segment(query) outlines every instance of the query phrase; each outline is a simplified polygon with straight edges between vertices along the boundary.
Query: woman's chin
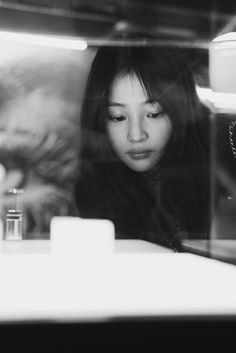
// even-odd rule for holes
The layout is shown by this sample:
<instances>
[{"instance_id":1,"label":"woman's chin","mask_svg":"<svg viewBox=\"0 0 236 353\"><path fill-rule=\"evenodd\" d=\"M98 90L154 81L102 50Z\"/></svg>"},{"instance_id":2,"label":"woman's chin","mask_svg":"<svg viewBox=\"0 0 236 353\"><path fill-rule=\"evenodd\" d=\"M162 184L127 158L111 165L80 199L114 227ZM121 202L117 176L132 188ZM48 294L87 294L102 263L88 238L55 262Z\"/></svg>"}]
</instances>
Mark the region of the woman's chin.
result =
<instances>
[{"instance_id":1,"label":"woman's chin","mask_svg":"<svg viewBox=\"0 0 236 353\"><path fill-rule=\"evenodd\" d=\"M140 173L149 171L152 167L152 166L146 163L126 163L126 166L130 169L136 172L140 172Z\"/></svg>"}]
</instances>

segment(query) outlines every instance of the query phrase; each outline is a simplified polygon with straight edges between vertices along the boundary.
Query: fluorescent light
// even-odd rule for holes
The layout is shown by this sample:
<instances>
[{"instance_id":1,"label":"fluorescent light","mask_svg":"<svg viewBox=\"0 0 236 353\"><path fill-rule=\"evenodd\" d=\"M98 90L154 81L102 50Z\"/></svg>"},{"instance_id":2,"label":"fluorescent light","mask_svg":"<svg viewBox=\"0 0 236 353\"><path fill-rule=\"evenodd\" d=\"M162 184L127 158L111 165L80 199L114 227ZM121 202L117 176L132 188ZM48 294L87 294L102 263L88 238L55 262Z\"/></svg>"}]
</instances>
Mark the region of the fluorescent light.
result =
<instances>
[{"instance_id":1,"label":"fluorescent light","mask_svg":"<svg viewBox=\"0 0 236 353\"><path fill-rule=\"evenodd\" d=\"M207 100L212 101L212 99L213 91L211 89L207 88L202 88L197 86L196 88L197 92L198 95L200 99L204 101Z\"/></svg>"},{"instance_id":2,"label":"fluorescent light","mask_svg":"<svg viewBox=\"0 0 236 353\"><path fill-rule=\"evenodd\" d=\"M218 102L221 101L220 106L231 108L235 109L236 104L232 101L235 99L236 89L236 68L235 64L236 56L236 32L230 32L219 36L214 39L211 43L209 49L209 74L210 86L214 92L222 92L218 97Z\"/></svg>"},{"instance_id":3,"label":"fluorescent light","mask_svg":"<svg viewBox=\"0 0 236 353\"><path fill-rule=\"evenodd\" d=\"M199 97L203 102L207 102L211 103L214 108L217 109L222 110L226 112L236 112L236 93L229 93L215 92L209 88L205 88L197 87L197 93Z\"/></svg>"},{"instance_id":4,"label":"fluorescent light","mask_svg":"<svg viewBox=\"0 0 236 353\"><path fill-rule=\"evenodd\" d=\"M234 93L227 93L213 92L213 103L215 108L230 111L236 111L236 94Z\"/></svg>"},{"instance_id":5,"label":"fluorescent light","mask_svg":"<svg viewBox=\"0 0 236 353\"><path fill-rule=\"evenodd\" d=\"M233 44L235 48L236 34L236 32L228 32L230 33L226 33L219 36L214 39L213 42L224 42L222 43L229 41L233 41L232 46Z\"/></svg>"},{"instance_id":6,"label":"fluorescent light","mask_svg":"<svg viewBox=\"0 0 236 353\"><path fill-rule=\"evenodd\" d=\"M70 37L60 36L46 35L42 35L26 33L18 33L14 32L0 31L0 40L4 40L4 41L21 43L46 47L64 49L80 50L84 50L88 47L86 41L79 39L75 39Z\"/></svg>"}]
</instances>

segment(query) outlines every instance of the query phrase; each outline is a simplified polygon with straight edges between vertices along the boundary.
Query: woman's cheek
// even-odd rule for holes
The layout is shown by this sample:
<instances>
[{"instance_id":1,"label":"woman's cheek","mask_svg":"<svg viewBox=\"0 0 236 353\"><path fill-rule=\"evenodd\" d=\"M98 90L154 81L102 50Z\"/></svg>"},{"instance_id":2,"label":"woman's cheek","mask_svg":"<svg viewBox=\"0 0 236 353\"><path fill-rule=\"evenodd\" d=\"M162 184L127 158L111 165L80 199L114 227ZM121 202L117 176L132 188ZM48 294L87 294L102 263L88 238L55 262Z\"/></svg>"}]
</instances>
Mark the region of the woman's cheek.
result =
<instances>
[{"instance_id":1,"label":"woman's cheek","mask_svg":"<svg viewBox=\"0 0 236 353\"><path fill-rule=\"evenodd\" d=\"M120 150L125 142L125 132L122 126L110 126L108 129L108 135L112 145L116 150Z\"/></svg>"}]
</instances>

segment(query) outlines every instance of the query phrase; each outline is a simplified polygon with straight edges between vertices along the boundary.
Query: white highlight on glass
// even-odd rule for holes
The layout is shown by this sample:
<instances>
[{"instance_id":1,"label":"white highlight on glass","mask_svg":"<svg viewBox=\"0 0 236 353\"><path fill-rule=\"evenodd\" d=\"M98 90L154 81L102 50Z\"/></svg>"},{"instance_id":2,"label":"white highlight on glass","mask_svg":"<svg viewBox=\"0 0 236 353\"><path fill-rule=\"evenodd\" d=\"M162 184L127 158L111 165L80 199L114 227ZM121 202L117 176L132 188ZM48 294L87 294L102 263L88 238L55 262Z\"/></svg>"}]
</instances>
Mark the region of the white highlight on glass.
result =
<instances>
[{"instance_id":1,"label":"white highlight on glass","mask_svg":"<svg viewBox=\"0 0 236 353\"><path fill-rule=\"evenodd\" d=\"M10 42L14 42L39 46L54 48L79 50L83 51L87 48L87 44L85 40L70 37L51 35L43 35L27 33L21 33L4 31L0 31L0 40L2 40Z\"/></svg>"}]
</instances>

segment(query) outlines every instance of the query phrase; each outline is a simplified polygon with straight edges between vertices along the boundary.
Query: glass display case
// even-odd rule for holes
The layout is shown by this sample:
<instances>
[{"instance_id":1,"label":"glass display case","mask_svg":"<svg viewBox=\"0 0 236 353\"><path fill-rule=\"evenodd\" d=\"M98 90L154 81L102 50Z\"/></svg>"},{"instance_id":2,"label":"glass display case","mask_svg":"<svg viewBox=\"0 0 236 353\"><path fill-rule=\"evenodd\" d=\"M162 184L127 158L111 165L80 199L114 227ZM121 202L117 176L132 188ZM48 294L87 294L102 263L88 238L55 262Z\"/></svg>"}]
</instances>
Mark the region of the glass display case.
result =
<instances>
[{"instance_id":1,"label":"glass display case","mask_svg":"<svg viewBox=\"0 0 236 353\"><path fill-rule=\"evenodd\" d=\"M124 43L114 37L130 32L145 33L152 37L151 45L158 47L177 47L186 60L186 66L193 71L198 95L203 104L209 109L211 118L207 131L208 136L207 147L208 161L211 172L209 178L210 187L209 210L209 233L203 235L204 252L209 255L211 240L222 238L234 238L234 220L230 215L234 202L233 196L234 174L233 142L234 138L234 115L232 106L235 76L233 66L234 39L230 38L212 41L217 31L226 32L233 28L232 16L233 4L223 5L219 3L214 9L210 3L190 6L180 2L168 7L150 4L142 23L139 14L144 5L127 3L120 6L104 1L102 11L86 20L86 14L98 11L89 1L87 8L81 2L26 2L12 1L1 4L1 15L8 17L8 26L4 21L1 28L0 39L3 50L0 63L1 85L1 139L0 162L1 194L1 214L4 214L7 203L7 191L11 188L24 189L24 210L23 239L49 239L50 223L53 216L79 216L74 200L74 181L78 168L78 156L80 141L80 111L87 77L91 63L98 48L103 45L112 47L126 45L146 48L151 44L141 38ZM186 239L183 231L182 236L184 250L192 248L192 239ZM181 22L181 16L187 19L187 15L192 19L194 15L200 25L191 25L190 21ZM224 189L224 197L216 201L217 188ZM127 11L131 14L126 20L117 15ZM158 25L151 11L163 19ZM46 25L43 30L40 22L43 17ZM12 18L16 12L16 20L13 26ZM82 15L82 29L78 24ZM229 47L225 46L226 42L231 43ZM177 20L172 21L174 13ZM218 211L214 212L216 202ZM228 129L228 121L232 123Z\"/></svg>"},{"instance_id":2,"label":"glass display case","mask_svg":"<svg viewBox=\"0 0 236 353\"><path fill-rule=\"evenodd\" d=\"M212 201L216 206L212 214L211 227L208 241L194 242L186 242L186 249L202 253L208 256L235 264L236 246L235 240L236 234L235 211L235 178L236 174L235 163L235 111L235 91L236 93L235 82L235 32L230 32L216 37L209 45L209 67L210 89L203 94L205 103L209 105L211 113L211 132L210 136L211 152L211 188L212 192L211 197Z\"/></svg>"}]
</instances>

